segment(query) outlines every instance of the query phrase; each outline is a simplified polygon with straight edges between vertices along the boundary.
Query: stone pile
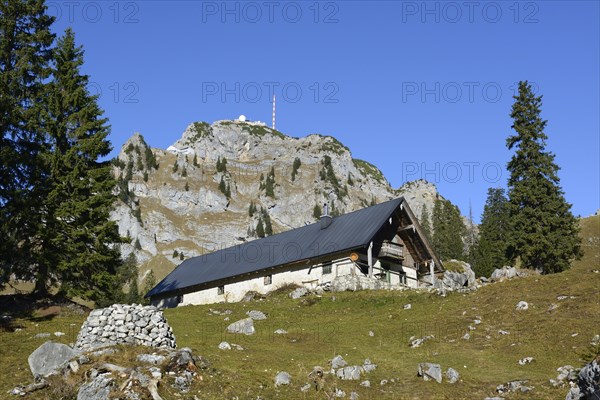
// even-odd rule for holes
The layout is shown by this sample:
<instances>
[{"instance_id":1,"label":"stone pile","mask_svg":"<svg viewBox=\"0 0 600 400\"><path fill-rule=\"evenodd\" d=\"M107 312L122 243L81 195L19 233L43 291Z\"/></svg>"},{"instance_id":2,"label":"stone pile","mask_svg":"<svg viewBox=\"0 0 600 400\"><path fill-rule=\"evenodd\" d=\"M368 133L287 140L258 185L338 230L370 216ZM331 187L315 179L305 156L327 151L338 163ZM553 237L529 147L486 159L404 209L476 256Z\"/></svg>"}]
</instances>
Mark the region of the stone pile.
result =
<instances>
[{"instance_id":1,"label":"stone pile","mask_svg":"<svg viewBox=\"0 0 600 400\"><path fill-rule=\"evenodd\" d=\"M153 306L115 304L106 308L93 310L83 324L74 347L85 351L107 346L122 344L141 345L162 348L176 348L176 341L171 328L166 321L162 312Z\"/></svg>"}]
</instances>

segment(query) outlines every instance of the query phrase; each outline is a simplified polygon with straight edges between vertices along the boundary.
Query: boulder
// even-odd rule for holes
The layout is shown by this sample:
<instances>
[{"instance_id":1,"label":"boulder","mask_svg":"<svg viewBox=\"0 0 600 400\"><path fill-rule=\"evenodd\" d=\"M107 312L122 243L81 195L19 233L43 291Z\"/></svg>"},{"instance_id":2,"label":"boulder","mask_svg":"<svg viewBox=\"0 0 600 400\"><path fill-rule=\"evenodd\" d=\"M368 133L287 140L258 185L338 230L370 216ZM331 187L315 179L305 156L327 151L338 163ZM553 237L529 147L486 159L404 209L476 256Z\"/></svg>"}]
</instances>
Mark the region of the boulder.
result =
<instances>
[{"instance_id":1,"label":"boulder","mask_svg":"<svg viewBox=\"0 0 600 400\"><path fill-rule=\"evenodd\" d=\"M246 318L235 322L231 324L227 327L227 331L231 333L235 333L247 335L251 335L255 333L255 329L253 323L253 318Z\"/></svg>"},{"instance_id":2,"label":"boulder","mask_svg":"<svg viewBox=\"0 0 600 400\"><path fill-rule=\"evenodd\" d=\"M297 288L289 294L289 297L293 299L297 299L304 296L308 294L308 290L306 288L302 287L298 288Z\"/></svg>"},{"instance_id":3,"label":"boulder","mask_svg":"<svg viewBox=\"0 0 600 400\"><path fill-rule=\"evenodd\" d=\"M580 370L577 383L581 394L586 399L600 399L600 356L594 360L586 365Z\"/></svg>"},{"instance_id":4,"label":"boulder","mask_svg":"<svg viewBox=\"0 0 600 400\"><path fill-rule=\"evenodd\" d=\"M443 382L442 381L442 372L440 364L426 363L420 363L418 367L418 376L422 376L425 381L434 380L439 383Z\"/></svg>"},{"instance_id":5,"label":"boulder","mask_svg":"<svg viewBox=\"0 0 600 400\"><path fill-rule=\"evenodd\" d=\"M513 267L505 266L500 269L495 269L490 278L491 282L501 281L505 279L509 279L513 278L517 276L517 271L515 267Z\"/></svg>"},{"instance_id":6,"label":"boulder","mask_svg":"<svg viewBox=\"0 0 600 400\"><path fill-rule=\"evenodd\" d=\"M254 320L263 320L267 319L266 315L263 312L255 310L251 310L246 313L248 316Z\"/></svg>"},{"instance_id":7,"label":"boulder","mask_svg":"<svg viewBox=\"0 0 600 400\"><path fill-rule=\"evenodd\" d=\"M452 384L458 381L460 377L459 373L454 369L449 367L445 374L447 382Z\"/></svg>"},{"instance_id":8,"label":"boulder","mask_svg":"<svg viewBox=\"0 0 600 400\"><path fill-rule=\"evenodd\" d=\"M347 367L339 368L336 372L336 376L341 379L344 380L359 380L363 371L363 368L359 366L345 366Z\"/></svg>"},{"instance_id":9,"label":"boulder","mask_svg":"<svg viewBox=\"0 0 600 400\"><path fill-rule=\"evenodd\" d=\"M109 377L111 374L100 374L95 377L92 381L84 383L79 389L77 396L77 400L109 400L109 394L113 386L113 379Z\"/></svg>"},{"instance_id":10,"label":"boulder","mask_svg":"<svg viewBox=\"0 0 600 400\"><path fill-rule=\"evenodd\" d=\"M332 370L333 369L337 369L343 367L344 367L348 364L347 363L343 358L341 355L336 355L330 362Z\"/></svg>"},{"instance_id":11,"label":"boulder","mask_svg":"<svg viewBox=\"0 0 600 400\"><path fill-rule=\"evenodd\" d=\"M291 378L290 374L284 371L282 371L277 374L274 380L275 380L275 386L288 385L292 384L291 383Z\"/></svg>"},{"instance_id":12,"label":"boulder","mask_svg":"<svg viewBox=\"0 0 600 400\"><path fill-rule=\"evenodd\" d=\"M224 350L231 350L232 347L231 346L228 342L224 341L223 340L218 346L219 349Z\"/></svg>"},{"instance_id":13,"label":"boulder","mask_svg":"<svg viewBox=\"0 0 600 400\"><path fill-rule=\"evenodd\" d=\"M79 353L70 347L64 344L48 341L43 344L34 351L28 358L29 367L34 377L46 377L55 373L67 365L70 360L78 355Z\"/></svg>"}]
</instances>

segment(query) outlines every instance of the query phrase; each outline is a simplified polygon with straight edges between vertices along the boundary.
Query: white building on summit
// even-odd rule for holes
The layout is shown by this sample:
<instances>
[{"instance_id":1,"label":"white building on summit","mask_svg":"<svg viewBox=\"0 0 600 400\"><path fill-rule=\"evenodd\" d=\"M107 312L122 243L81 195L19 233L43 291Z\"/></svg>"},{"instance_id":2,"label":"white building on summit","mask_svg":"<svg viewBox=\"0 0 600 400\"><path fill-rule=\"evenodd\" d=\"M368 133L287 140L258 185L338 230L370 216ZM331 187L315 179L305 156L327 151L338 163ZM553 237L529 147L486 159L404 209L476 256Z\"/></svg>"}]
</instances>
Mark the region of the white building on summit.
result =
<instances>
[{"instance_id":1,"label":"white building on summit","mask_svg":"<svg viewBox=\"0 0 600 400\"><path fill-rule=\"evenodd\" d=\"M404 198L399 198L336 217L324 214L319 222L186 260L146 294L154 305L161 307L173 307L181 305L240 301L248 291L252 291L264 294L284 285L295 284L311 289L326 287L336 290L377 288L388 289L416 288L425 285L429 286L436 275L443 272L443 266L433 251L418 222Z\"/></svg>"}]
</instances>

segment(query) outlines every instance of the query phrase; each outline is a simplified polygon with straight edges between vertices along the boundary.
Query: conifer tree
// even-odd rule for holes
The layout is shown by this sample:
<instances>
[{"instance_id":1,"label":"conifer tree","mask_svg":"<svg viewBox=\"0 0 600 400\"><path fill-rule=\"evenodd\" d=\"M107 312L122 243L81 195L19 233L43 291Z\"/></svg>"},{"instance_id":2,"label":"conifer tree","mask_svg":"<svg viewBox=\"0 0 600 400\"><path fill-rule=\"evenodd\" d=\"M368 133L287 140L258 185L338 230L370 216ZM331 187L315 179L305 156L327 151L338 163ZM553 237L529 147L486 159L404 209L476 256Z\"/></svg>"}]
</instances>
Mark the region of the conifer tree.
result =
<instances>
[{"instance_id":1,"label":"conifer tree","mask_svg":"<svg viewBox=\"0 0 600 400\"><path fill-rule=\"evenodd\" d=\"M509 221L507 202L504 189L498 188L489 188L487 198L479 228L479 237L473 249L473 269L477 276L484 276L489 277L494 270L507 264L508 261L506 256L507 242L509 231L508 227Z\"/></svg>"},{"instance_id":2,"label":"conifer tree","mask_svg":"<svg viewBox=\"0 0 600 400\"><path fill-rule=\"evenodd\" d=\"M17 278L30 279L36 275L35 265L38 257L38 231L43 222L39 210L46 192L42 153L45 145L45 137L42 127L41 115L47 80L51 73L52 45L55 37L50 28L54 18L47 15L44 0L2 0L0 4L0 277L0 288L13 273Z\"/></svg>"},{"instance_id":3,"label":"conifer tree","mask_svg":"<svg viewBox=\"0 0 600 400\"><path fill-rule=\"evenodd\" d=\"M257 223L256 231L255 231L257 236L260 238L264 238L265 236L265 229L263 223L262 216Z\"/></svg>"},{"instance_id":4,"label":"conifer tree","mask_svg":"<svg viewBox=\"0 0 600 400\"><path fill-rule=\"evenodd\" d=\"M466 228L462 220L459 209L447 200L437 199L434 205L433 216L432 215L433 231L432 240L434 249L439 257L443 260L458 259L463 259L464 255L464 246L462 238L466 232Z\"/></svg>"},{"instance_id":5,"label":"conifer tree","mask_svg":"<svg viewBox=\"0 0 600 400\"><path fill-rule=\"evenodd\" d=\"M578 222L571 212L571 206L565 199L558 175L559 167L555 162L555 155L545 149L548 137L544 132L547 122L541 118L542 96L535 96L529 82L519 82L519 93L515 97L510 116L513 120L512 129L516 132L507 138L506 144L509 150L515 151L507 167L510 174L508 182L509 194L508 206L510 218L511 230L509 238L508 255L512 261L519 260L523 267L541 270L545 273L559 272L568 268L572 260L582 256Z\"/></svg>"},{"instance_id":6,"label":"conifer tree","mask_svg":"<svg viewBox=\"0 0 600 400\"><path fill-rule=\"evenodd\" d=\"M44 155L48 193L42 208L44 224L39 233L36 291L45 292L48 284L55 281L61 284L61 290L70 297L75 296L96 301L122 285L116 277L115 272L121 263L119 249L115 244L122 242L115 222L109 220L109 213L115 200L112 192L116 184L111 172L110 162L99 161L100 158L109 154L111 146L108 140L109 128L101 110L97 104L97 97L87 91L88 77L80 72L83 61L83 50L76 46L73 32L69 28L59 40L54 53L55 61L52 81L49 85L46 101L47 107L44 116L48 139L48 145Z\"/></svg>"},{"instance_id":7,"label":"conifer tree","mask_svg":"<svg viewBox=\"0 0 600 400\"><path fill-rule=\"evenodd\" d=\"M424 233L429 241L431 241L432 237L431 221L429 220L431 219L429 211L427 207L427 205L424 205L421 212L420 223Z\"/></svg>"}]
</instances>

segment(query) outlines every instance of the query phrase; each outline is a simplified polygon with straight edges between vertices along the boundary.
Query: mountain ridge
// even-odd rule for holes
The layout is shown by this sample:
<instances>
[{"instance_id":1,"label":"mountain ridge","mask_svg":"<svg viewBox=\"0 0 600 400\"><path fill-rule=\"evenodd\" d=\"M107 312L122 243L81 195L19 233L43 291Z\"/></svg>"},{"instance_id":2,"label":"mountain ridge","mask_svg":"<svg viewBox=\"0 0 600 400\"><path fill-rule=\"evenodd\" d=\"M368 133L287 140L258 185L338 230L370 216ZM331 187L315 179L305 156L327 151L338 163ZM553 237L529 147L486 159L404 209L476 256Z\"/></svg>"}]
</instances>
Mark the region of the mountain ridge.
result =
<instances>
[{"instance_id":1,"label":"mountain ridge","mask_svg":"<svg viewBox=\"0 0 600 400\"><path fill-rule=\"evenodd\" d=\"M259 223L276 233L314 222L325 202L334 216L404 195L418 217L425 204L431 211L434 200L440 196L434 184L422 180L409 182L397 189L392 188L382 172L373 163L353 158L349 148L332 136L314 133L297 139L257 123L222 119L213 123L195 122L188 125L182 136L166 149L151 148L140 133L136 133L126 141L114 162L114 173L119 183L117 191L120 199L110 217L118 223L120 234L131 239L131 243L122 245L123 257L134 253L144 276L151 268L159 279L167 274L183 259L247 241L259 236ZM251 213L250 204L256 209Z\"/></svg>"}]
</instances>

